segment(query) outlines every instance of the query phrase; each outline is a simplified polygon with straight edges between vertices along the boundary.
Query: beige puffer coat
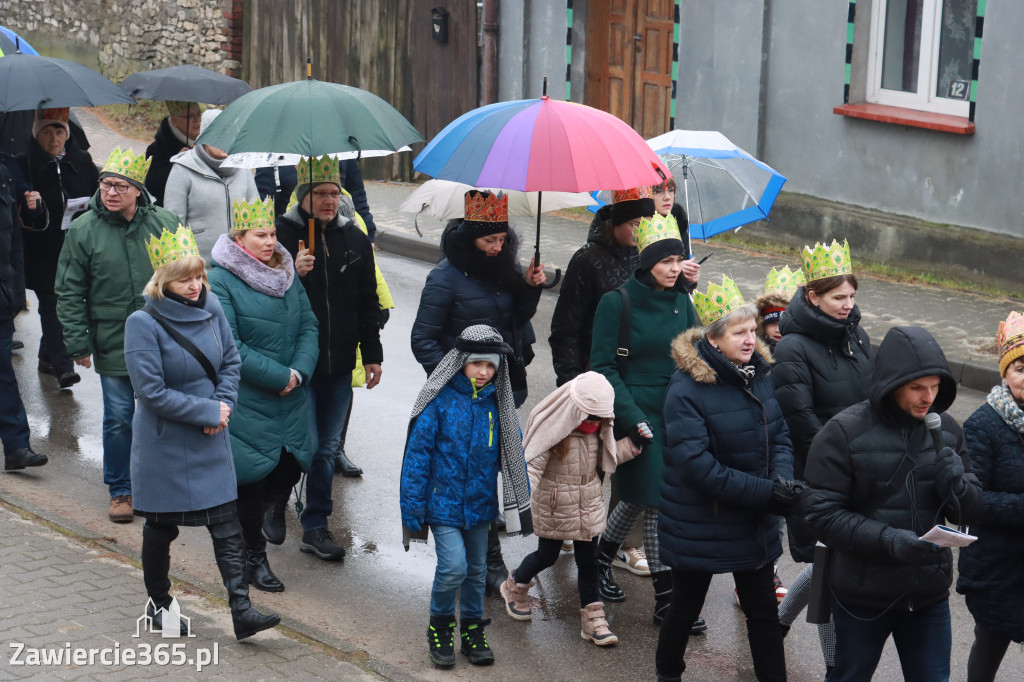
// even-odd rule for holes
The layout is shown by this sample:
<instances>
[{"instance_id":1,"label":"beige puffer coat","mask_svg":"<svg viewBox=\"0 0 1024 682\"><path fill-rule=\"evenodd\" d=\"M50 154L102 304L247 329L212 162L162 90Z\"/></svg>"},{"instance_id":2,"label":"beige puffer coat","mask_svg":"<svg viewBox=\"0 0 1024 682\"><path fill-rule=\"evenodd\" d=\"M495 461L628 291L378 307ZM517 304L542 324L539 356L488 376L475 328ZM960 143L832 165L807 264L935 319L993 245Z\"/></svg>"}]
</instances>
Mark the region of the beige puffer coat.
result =
<instances>
[{"instance_id":1,"label":"beige puffer coat","mask_svg":"<svg viewBox=\"0 0 1024 682\"><path fill-rule=\"evenodd\" d=\"M627 437L615 443L612 433L614 391L606 379L596 372L586 372L558 389L541 401L531 413L527 426L524 443L532 494L532 516L535 535L549 539L590 541L604 530L606 521L602 483L597 473L598 465L607 474L615 470L616 466L636 456L636 452ZM589 415L601 416L603 420L597 433L586 434L576 429Z\"/></svg>"}]
</instances>

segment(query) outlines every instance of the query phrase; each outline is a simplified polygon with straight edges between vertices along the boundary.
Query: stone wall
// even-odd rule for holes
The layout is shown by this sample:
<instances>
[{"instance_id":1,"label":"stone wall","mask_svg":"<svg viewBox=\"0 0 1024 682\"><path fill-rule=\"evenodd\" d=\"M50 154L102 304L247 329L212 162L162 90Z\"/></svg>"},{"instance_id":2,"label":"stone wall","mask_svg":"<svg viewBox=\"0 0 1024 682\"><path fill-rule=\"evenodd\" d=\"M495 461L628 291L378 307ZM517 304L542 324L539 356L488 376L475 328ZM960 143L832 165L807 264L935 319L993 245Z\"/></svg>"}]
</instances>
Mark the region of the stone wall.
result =
<instances>
[{"instance_id":1,"label":"stone wall","mask_svg":"<svg viewBox=\"0 0 1024 682\"><path fill-rule=\"evenodd\" d=\"M116 83L135 71L191 64L235 76L240 74L242 39L242 0L0 0L0 15L5 26L20 34L42 54L71 59L97 69Z\"/></svg>"}]
</instances>

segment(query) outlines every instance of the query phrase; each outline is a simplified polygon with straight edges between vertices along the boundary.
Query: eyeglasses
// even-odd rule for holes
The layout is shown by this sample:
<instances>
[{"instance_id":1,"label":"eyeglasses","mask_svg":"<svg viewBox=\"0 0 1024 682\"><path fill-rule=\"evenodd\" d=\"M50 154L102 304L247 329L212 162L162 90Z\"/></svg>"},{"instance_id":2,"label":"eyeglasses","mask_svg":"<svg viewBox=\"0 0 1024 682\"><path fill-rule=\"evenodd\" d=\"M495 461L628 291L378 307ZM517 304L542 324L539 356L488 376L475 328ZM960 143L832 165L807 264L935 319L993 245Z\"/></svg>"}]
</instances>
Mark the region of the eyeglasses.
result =
<instances>
[{"instance_id":1,"label":"eyeglasses","mask_svg":"<svg viewBox=\"0 0 1024 682\"><path fill-rule=\"evenodd\" d=\"M338 200L341 196L340 192L336 191L332 192L320 191L313 191L312 193L316 198L321 199L327 199Z\"/></svg>"},{"instance_id":2,"label":"eyeglasses","mask_svg":"<svg viewBox=\"0 0 1024 682\"><path fill-rule=\"evenodd\" d=\"M112 189L118 194L126 194L131 186L126 183L112 183L104 181L99 182L99 188L102 193L107 193Z\"/></svg>"}]
</instances>

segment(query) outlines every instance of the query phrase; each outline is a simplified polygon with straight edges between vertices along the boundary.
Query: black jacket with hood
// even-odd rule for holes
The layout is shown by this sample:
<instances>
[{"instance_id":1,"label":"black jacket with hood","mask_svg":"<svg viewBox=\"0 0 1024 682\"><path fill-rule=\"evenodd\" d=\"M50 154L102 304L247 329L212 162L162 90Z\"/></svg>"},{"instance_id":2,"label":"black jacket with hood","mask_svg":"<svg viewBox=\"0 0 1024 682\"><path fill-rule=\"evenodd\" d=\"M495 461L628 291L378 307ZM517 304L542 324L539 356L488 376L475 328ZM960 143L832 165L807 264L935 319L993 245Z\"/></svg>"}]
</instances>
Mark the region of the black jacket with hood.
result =
<instances>
[{"instance_id":1,"label":"black jacket with hood","mask_svg":"<svg viewBox=\"0 0 1024 682\"><path fill-rule=\"evenodd\" d=\"M896 404L893 391L913 380L929 376L940 376L940 386L931 411L941 414L943 443L963 457L967 451L962 429L945 411L956 398L956 384L938 342L924 329L917 327L895 327L888 332L877 353L868 400L855 404L829 421L814 438L804 477L810 487L804 494L805 517L814 535L833 551L828 571L830 589L841 604L876 611L922 609L948 598L952 577L952 551L937 548L930 558L906 564L892 555L888 529L910 529L919 536L947 519L962 523L977 519L982 510L982 490L965 457L964 485L959 494L941 498L935 484L937 454L923 421L912 417ZM896 491L886 499L883 490L914 443L920 446L916 464Z\"/></svg>"},{"instance_id":2,"label":"black jacket with hood","mask_svg":"<svg viewBox=\"0 0 1024 682\"><path fill-rule=\"evenodd\" d=\"M783 336L773 350L777 365L774 372L775 394L789 427L794 449L794 476L802 480L812 440L827 421L848 407L867 398L873 364L873 359L868 334L860 327L861 313L856 305L846 320L831 317L806 301L805 290L802 286L792 297L780 318L779 327ZM811 562L813 554L814 541L799 514L791 517L788 533L791 554L796 561Z\"/></svg>"},{"instance_id":3,"label":"black jacket with hood","mask_svg":"<svg viewBox=\"0 0 1024 682\"><path fill-rule=\"evenodd\" d=\"M179 153L187 147L171 128L170 117L165 117L161 122L153 142L146 148L146 155L151 161L145 180L146 189L154 196L156 205L163 206L163 197L169 174L172 168L171 157Z\"/></svg>"}]
</instances>

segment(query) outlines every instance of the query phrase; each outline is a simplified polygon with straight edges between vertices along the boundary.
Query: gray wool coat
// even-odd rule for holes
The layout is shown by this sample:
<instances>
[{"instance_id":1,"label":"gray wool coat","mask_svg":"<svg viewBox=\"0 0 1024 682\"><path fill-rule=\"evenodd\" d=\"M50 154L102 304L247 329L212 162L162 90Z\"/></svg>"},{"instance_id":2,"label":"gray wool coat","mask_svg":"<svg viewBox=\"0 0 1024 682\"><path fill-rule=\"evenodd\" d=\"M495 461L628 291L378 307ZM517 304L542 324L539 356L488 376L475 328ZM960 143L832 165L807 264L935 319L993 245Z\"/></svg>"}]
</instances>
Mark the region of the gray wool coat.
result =
<instances>
[{"instance_id":1,"label":"gray wool coat","mask_svg":"<svg viewBox=\"0 0 1024 682\"><path fill-rule=\"evenodd\" d=\"M203 153L198 147L174 156L171 160L172 166L164 192L163 206L178 215L183 223L191 226L202 256L209 262L213 246L220 235L228 232L232 224L232 201L243 200L251 202L260 198L251 170L245 169L227 168L213 169L203 157Z\"/></svg>"},{"instance_id":2,"label":"gray wool coat","mask_svg":"<svg viewBox=\"0 0 1024 682\"><path fill-rule=\"evenodd\" d=\"M134 417L130 467L134 509L147 512L174 512L202 510L237 499L236 480L228 429L214 435L205 434L202 427L219 425L220 401L235 409L241 361L221 305L216 296L207 291L204 308L196 308L165 298L147 300L171 325L199 348L215 368L217 383L213 384L198 361L175 341L149 313L139 310L127 319L125 330L125 359L138 402Z\"/></svg>"}]
</instances>

